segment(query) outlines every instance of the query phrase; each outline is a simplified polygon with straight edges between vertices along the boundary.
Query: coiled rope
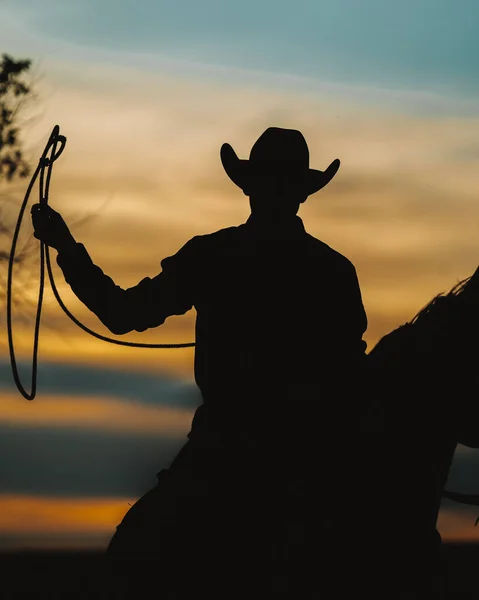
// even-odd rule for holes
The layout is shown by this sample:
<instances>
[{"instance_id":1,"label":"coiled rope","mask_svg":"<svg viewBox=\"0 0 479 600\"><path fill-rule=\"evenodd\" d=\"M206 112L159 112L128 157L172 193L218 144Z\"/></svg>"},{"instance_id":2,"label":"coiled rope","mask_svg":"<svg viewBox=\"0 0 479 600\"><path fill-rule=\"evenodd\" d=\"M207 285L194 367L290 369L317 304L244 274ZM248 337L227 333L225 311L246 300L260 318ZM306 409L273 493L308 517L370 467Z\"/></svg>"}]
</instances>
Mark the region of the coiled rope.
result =
<instances>
[{"instance_id":1,"label":"coiled rope","mask_svg":"<svg viewBox=\"0 0 479 600\"><path fill-rule=\"evenodd\" d=\"M91 330L79 321L65 306L59 294L55 284L50 262L49 247L44 242L40 241L40 281L35 325L32 366L31 393L27 392L20 380L15 357L12 328L12 285L13 267L17 241L24 212L37 177L40 176L39 197L39 203L47 206L53 164L61 155L65 147L66 137L60 134L59 126L55 125L29 184L20 209L13 237L9 260L7 287L7 324L10 358L14 380L19 392L28 400L33 400L36 394L38 346L45 277L45 258L50 282L54 295L60 306L70 319L83 330L93 336L103 341L123 346L147 348L182 348L195 346L195 342L175 344L152 344L128 342L106 337ZM47 155L51 149L50 157Z\"/></svg>"}]
</instances>

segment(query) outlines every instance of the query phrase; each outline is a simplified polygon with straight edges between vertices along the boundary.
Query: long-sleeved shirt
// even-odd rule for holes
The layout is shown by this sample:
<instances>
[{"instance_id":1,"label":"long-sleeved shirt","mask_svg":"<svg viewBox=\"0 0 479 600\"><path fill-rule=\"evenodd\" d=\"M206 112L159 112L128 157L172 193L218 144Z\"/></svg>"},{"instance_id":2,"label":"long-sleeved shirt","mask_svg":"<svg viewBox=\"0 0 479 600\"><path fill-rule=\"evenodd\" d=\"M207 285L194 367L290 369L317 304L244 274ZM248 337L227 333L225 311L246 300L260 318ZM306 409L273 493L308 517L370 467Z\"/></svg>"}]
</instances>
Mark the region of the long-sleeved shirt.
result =
<instances>
[{"instance_id":1,"label":"long-sleeved shirt","mask_svg":"<svg viewBox=\"0 0 479 600\"><path fill-rule=\"evenodd\" d=\"M288 226L275 233L260 226L251 215L246 223L190 239L176 254L161 260L162 271L153 278L145 277L134 287L124 290L93 263L83 244L77 243L73 252L57 254L57 262L76 296L115 334L124 334L133 330L141 332L161 325L170 315L182 315L194 307L197 313L196 325L195 378L209 411L235 420L243 412L249 420L284 410L301 413L307 419L298 390L306 390L303 395L314 406L318 402L309 397L311 388L318 393L340 386L355 376L355 366L365 355L366 343L362 337L368 325L355 268L348 259L305 231L302 220L296 216ZM286 390L296 390L297 405L285 407Z\"/></svg>"}]
</instances>

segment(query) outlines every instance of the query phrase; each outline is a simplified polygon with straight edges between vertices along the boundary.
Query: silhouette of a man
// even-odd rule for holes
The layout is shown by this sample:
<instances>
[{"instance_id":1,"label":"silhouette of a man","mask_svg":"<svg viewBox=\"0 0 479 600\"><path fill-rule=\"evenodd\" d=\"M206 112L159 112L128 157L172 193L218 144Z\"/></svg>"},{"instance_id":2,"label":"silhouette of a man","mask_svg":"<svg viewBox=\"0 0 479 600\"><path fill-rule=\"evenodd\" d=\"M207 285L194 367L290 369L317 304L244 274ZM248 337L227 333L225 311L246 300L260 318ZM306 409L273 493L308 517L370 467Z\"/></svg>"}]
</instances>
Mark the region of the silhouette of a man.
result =
<instances>
[{"instance_id":1,"label":"silhouette of a man","mask_svg":"<svg viewBox=\"0 0 479 600\"><path fill-rule=\"evenodd\" d=\"M278 411L277 393L283 396L288 386L295 388L330 380L336 375L347 378L344 366L364 355L366 344L362 339L367 323L355 268L347 258L307 233L297 211L307 198L325 186L339 170L337 158L324 172L309 168L309 151L303 135L298 131L270 127L264 132L253 146L249 160L239 160L230 144L221 147L222 164L230 178L250 198L251 214L246 223L190 239L176 254L161 261L162 272L154 278L145 277L134 287L124 290L93 264L83 244L76 242L58 213L47 207L42 219L40 205L32 207L35 236L58 249L57 262L75 294L112 333L120 335L159 326L171 315L182 315L194 307L197 311L196 332L195 378L203 397L205 416L231 418L230 426L243 416L250 424L265 410L269 419L271 407ZM251 395L263 397L263 406L249 406ZM273 404L266 407L269 397Z\"/></svg>"},{"instance_id":2,"label":"silhouette of a man","mask_svg":"<svg viewBox=\"0 0 479 600\"><path fill-rule=\"evenodd\" d=\"M297 211L307 198L325 186L337 173L340 163L336 158L324 172L309 168L309 149L300 131L269 127L253 145L249 160L240 160L229 144L221 146L221 161L228 176L250 198L251 214L245 223L192 238L174 255L161 261L162 272L153 278L145 277L135 286L125 290L115 284L98 266L94 265L82 243L76 243L59 215L48 207L48 216L35 206L32 211L36 237L58 248L57 262L76 296L116 335L161 326L170 315L182 315L194 307L197 311L196 328L195 378L204 402L196 412L187 448L223 448L221 455L233 456L224 449L236 447L237 463L252 465L261 453L265 457L261 473L302 468L328 481L327 462L334 472L334 458L326 458L319 466L317 457L330 455L332 440L344 440L346 415L358 402L352 393L367 346L362 337L368 325L355 268L349 259L306 232ZM252 447L254 458L250 463L245 458ZM57 232L53 243L51 231Z\"/></svg>"}]
</instances>

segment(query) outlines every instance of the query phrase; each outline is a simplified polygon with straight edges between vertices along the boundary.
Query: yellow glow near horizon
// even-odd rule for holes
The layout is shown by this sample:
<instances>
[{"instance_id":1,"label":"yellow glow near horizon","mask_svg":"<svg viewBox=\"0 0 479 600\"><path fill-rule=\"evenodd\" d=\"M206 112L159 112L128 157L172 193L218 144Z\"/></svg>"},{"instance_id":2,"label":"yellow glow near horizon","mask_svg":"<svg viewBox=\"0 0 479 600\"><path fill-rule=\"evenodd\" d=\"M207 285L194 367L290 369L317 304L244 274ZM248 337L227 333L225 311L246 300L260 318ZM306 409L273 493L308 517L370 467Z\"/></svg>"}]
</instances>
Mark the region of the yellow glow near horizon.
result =
<instances>
[{"instance_id":1,"label":"yellow glow near horizon","mask_svg":"<svg viewBox=\"0 0 479 600\"><path fill-rule=\"evenodd\" d=\"M28 532L33 534L44 533L82 533L89 532L93 534L113 532L135 499L129 498L80 498L33 496L6 494L0 496L0 533L21 533Z\"/></svg>"},{"instance_id":2,"label":"yellow glow near horizon","mask_svg":"<svg viewBox=\"0 0 479 600\"><path fill-rule=\"evenodd\" d=\"M69 546L73 543L68 541L68 535L80 534L91 535L91 541L82 538L79 547L105 548L115 529L136 498L127 498L57 497L4 494L0 496L0 534L31 534L33 546ZM470 516L448 508L441 512L439 520L439 530L444 542L455 541L478 541L479 535ZM20 536L18 545L30 546L28 540ZM48 534L56 536L54 542L48 542ZM42 542L38 540L38 535L45 536ZM57 537L62 533L66 534L62 540Z\"/></svg>"}]
</instances>

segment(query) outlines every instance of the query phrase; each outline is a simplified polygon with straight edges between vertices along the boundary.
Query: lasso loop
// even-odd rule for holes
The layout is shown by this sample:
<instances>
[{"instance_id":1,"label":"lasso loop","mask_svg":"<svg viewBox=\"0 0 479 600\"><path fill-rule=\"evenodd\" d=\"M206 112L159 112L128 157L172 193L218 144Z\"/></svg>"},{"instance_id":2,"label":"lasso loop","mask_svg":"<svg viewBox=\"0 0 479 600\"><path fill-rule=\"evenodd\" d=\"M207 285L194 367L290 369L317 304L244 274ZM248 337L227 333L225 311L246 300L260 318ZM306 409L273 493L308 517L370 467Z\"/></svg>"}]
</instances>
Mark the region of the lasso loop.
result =
<instances>
[{"instance_id":1,"label":"lasso loop","mask_svg":"<svg viewBox=\"0 0 479 600\"><path fill-rule=\"evenodd\" d=\"M48 245L40 241L40 276L39 291L35 324L33 354L31 392L27 392L21 383L16 363L12 330L12 283L13 267L17 241L25 209L37 178L40 174L39 203L47 205L53 164L61 156L66 144L66 137L60 134L60 129L57 124L53 129L36 169L29 183L18 217L13 237L9 260L7 287L7 326L10 356L13 376L17 387L21 394L28 400L32 400L36 394L38 345L45 276L45 258L52 291L56 299L63 310L72 321L89 334L103 341L125 346L148 348L182 348L195 346L195 342L178 344L153 344L126 342L106 337L89 329L71 314L64 304L55 285L51 265Z\"/></svg>"}]
</instances>

